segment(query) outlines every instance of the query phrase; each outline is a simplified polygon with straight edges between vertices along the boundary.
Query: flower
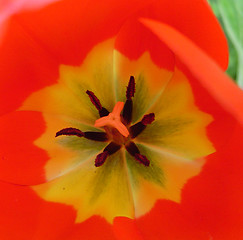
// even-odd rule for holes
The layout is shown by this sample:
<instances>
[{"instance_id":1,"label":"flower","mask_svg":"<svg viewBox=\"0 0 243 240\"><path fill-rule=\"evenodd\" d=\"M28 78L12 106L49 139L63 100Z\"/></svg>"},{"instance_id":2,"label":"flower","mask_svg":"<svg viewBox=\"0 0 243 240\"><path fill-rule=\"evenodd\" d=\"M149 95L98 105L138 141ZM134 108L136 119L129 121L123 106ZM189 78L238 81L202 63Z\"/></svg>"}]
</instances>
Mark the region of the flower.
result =
<instances>
[{"instance_id":1,"label":"flower","mask_svg":"<svg viewBox=\"0 0 243 240\"><path fill-rule=\"evenodd\" d=\"M238 158L242 151L240 139L242 131L241 122L242 93L223 72L227 64L227 47L225 39L207 4L203 1L120 1L92 1L64 0L50 5L42 9L18 14L9 19L8 26L0 47L1 103L1 158L0 165L1 192L0 239L195 239L237 239L242 230L237 221L238 214L242 212L240 186L242 165Z\"/></svg>"}]
</instances>

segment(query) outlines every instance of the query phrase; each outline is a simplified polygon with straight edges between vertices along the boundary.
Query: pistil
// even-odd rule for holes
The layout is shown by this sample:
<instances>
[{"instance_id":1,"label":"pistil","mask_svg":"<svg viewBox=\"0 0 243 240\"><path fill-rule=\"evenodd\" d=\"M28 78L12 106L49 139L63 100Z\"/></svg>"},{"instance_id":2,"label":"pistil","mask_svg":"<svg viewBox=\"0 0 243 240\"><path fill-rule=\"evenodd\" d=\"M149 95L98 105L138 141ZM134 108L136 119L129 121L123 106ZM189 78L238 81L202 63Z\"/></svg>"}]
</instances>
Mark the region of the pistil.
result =
<instances>
[{"instance_id":1,"label":"pistil","mask_svg":"<svg viewBox=\"0 0 243 240\"><path fill-rule=\"evenodd\" d=\"M114 128L118 130L123 136L128 137L129 133L129 132L126 127L121 121L120 114L123 108L124 104L123 102L117 102L112 112L107 116L101 118L97 120L96 121L94 125L96 127L100 127L109 126Z\"/></svg>"}]
</instances>

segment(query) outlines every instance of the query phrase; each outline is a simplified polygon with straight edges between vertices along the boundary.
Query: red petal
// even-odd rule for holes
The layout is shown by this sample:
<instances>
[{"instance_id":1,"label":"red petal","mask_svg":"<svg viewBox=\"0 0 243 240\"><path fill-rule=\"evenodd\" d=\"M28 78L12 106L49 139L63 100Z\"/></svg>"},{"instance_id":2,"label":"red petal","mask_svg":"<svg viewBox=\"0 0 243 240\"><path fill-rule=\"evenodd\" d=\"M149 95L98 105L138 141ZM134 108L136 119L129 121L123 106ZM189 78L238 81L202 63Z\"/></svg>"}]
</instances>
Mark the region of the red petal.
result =
<instances>
[{"instance_id":1,"label":"red petal","mask_svg":"<svg viewBox=\"0 0 243 240\"><path fill-rule=\"evenodd\" d=\"M124 24L118 34L116 38L115 48L124 55L130 59L135 60L139 58L144 52L149 51L151 58L159 67L172 71L174 70L175 60L174 55L171 51L165 44L161 44L161 41L150 31L140 23L134 20L131 20ZM156 78L155 81L159 81Z\"/></svg>"},{"instance_id":2,"label":"red petal","mask_svg":"<svg viewBox=\"0 0 243 240\"><path fill-rule=\"evenodd\" d=\"M53 83L58 79L59 64L80 65L86 55L95 44L113 36L116 34L127 17L145 4L148 0L137 0L132 2L128 0L119 2L115 2L111 0L102 1L76 0L61 1L50 5L40 10L20 14L13 17L9 22L8 27L0 47L0 67L1 85L0 100L2 104L0 113L8 112L20 107L21 103L30 93Z\"/></svg>"},{"instance_id":3,"label":"red petal","mask_svg":"<svg viewBox=\"0 0 243 240\"><path fill-rule=\"evenodd\" d=\"M112 226L106 222L106 220L102 218L97 216L94 216L84 222L79 224L75 224L73 228L70 229L70 234L65 238L62 239L65 240L78 240L82 239L89 240L96 240L94 239L101 240L119 240L115 238L112 230Z\"/></svg>"},{"instance_id":4,"label":"red petal","mask_svg":"<svg viewBox=\"0 0 243 240\"><path fill-rule=\"evenodd\" d=\"M57 239L64 240L63 235L66 237L74 223L75 219L75 211L70 207L61 204L49 203L44 201L38 197L36 195L30 188L26 187L15 186L10 184L4 184L0 182L0 190L1 194L0 203L0 240L24 240L28 239L37 240L52 240Z\"/></svg>"},{"instance_id":5,"label":"red petal","mask_svg":"<svg viewBox=\"0 0 243 240\"><path fill-rule=\"evenodd\" d=\"M36 225L38 216L36 206L37 208L36 198L33 194L33 192L29 191L28 188L24 187L15 186L10 184L5 184L0 182L0 189L1 193L0 204L0 239L5 240L14 240L18 239L21 240L28 239L32 239L33 234L35 230L34 227Z\"/></svg>"},{"instance_id":6,"label":"red petal","mask_svg":"<svg viewBox=\"0 0 243 240\"><path fill-rule=\"evenodd\" d=\"M48 159L46 152L34 145L34 141L44 132L45 128L45 124L43 119L40 113L32 112L13 112L13 113L5 115L0 118L0 179L4 181L11 182L19 184L34 184L45 181L44 168L45 164Z\"/></svg>"},{"instance_id":7,"label":"red petal","mask_svg":"<svg viewBox=\"0 0 243 240\"><path fill-rule=\"evenodd\" d=\"M221 69L217 64L200 49L195 45L190 40L174 29L167 25L162 23L146 19L141 20L144 24L165 43L169 46L172 51L178 56L198 80L221 105L227 111L237 118L239 121L243 121L243 112L239 110L243 108L243 93L234 83Z\"/></svg>"},{"instance_id":8,"label":"red petal","mask_svg":"<svg viewBox=\"0 0 243 240\"><path fill-rule=\"evenodd\" d=\"M158 201L152 210L146 215L136 220L136 223L144 237L145 240L161 240L159 239L168 240L176 239L185 240L209 240L211 235L207 232L202 230L200 225L196 222L189 218L182 210L179 204L169 201L164 200L162 201Z\"/></svg>"},{"instance_id":9,"label":"red petal","mask_svg":"<svg viewBox=\"0 0 243 240\"><path fill-rule=\"evenodd\" d=\"M57 63L49 52L47 48L45 48L39 40L30 35L29 32L13 20L10 20L9 25L8 32L2 41L0 47L0 74L1 78L0 83L0 114L12 111L21 106L21 104L29 94L47 85L53 84L58 78L58 67Z\"/></svg>"},{"instance_id":10,"label":"red petal","mask_svg":"<svg viewBox=\"0 0 243 240\"><path fill-rule=\"evenodd\" d=\"M70 1L62 1L51 5L39 11L20 14L9 21L9 27L0 49L1 83L1 102L4 102L1 112L7 112L19 107L21 103L30 93L54 82L58 77L58 63L71 64L80 64L87 53L95 44L115 35L129 16L135 15L135 13L151 2L147 0L140 0L115 2L111 0L99 1L81 0L72 0ZM194 1L165 0L161 1L157 1L139 13L139 16L148 16L168 23L177 28L194 41L205 50L220 63L222 67L226 67L227 63L227 48L226 41L215 19L205 1ZM169 52L165 57L171 58Z\"/></svg>"},{"instance_id":11,"label":"red petal","mask_svg":"<svg viewBox=\"0 0 243 240\"><path fill-rule=\"evenodd\" d=\"M1 194L0 203L0 240L24 240L28 239L35 240L78 240L82 239L89 240L97 239L102 240L115 240L111 225L109 224L103 219L99 217L93 217L83 223L75 224L76 212L72 207L66 205L48 202L46 202L38 197L29 187L23 187L2 183L0 181L0 190Z\"/></svg>"},{"instance_id":12,"label":"red petal","mask_svg":"<svg viewBox=\"0 0 243 240\"><path fill-rule=\"evenodd\" d=\"M116 35L124 21L132 14L149 2L148 0L137 0L131 1L127 0L121 1L105 0L101 1L97 0L64 0L51 5L42 10L19 15L16 19L23 26L30 31L35 38L41 40L41 42L45 44L51 52L59 61L61 63L69 65L80 65L87 53L98 43Z\"/></svg>"},{"instance_id":13,"label":"red petal","mask_svg":"<svg viewBox=\"0 0 243 240\"><path fill-rule=\"evenodd\" d=\"M238 124L234 118L241 121L242 117L241 109L243 109L242 92L222 71L208 56L185 37L177 31L166 25L148 20L143 22L164 42L170 47L185 65L179 65L187 74L193 89L197 105L204 111L210 113L214 118L214 122L208 127L208 134L215 147L217 152L209 157L203 172L197 177L193 179L185 186L182 198L182 205L173 207L163 221L160 216L156 216L155 212L164 211L169 207L164 203L158 204L148 216L161 222L170 219L181 219L177 216L183 216L180 221L174 221L174 228L181 233L181 239L210 239L211 236L214 239L238 239L237 237L242 235L242 225L240 221L243 211L242 206L243 196L239 188L242 184L242 175L243 167L241 159L243 146L242 145L242 125ZM191 236L186 233L183 235L182 225L187 230L192 223L196 230L195 234L208 233L208 237ZM141 228L147 233L157 228L148 224L150 218L141 218ZM165 234L165 239L171 239L175 238L175 234L171 229L167 233L157 230L161 234ZM147 224L150 228L146 229Z\"/></svg>"},{"instance_id":14,"label":"red petal","mask_svg":"<svg viewBox=\"0 0 243 240\"><path fill-rule=\"evenodd\" d=\"M152 7L146 7L140 15L146 18L150 18L167 24L178 30L190 39L197 45L201 48L210 56L224 69L226 69L228 64L228 52L227 41L221 28L209 5L206 0L161 0L155 0L151 6ZM180 45L178 41L178 45ZM174 39L176 41L178 40Z\"/></svg>"},{"instance_id":15,"label":"red petal","mask_svg":"<svg viewBox=\"0 0 243 240\"><path fill-rule=\"evenodd\" d=\"M191 180L184 190L182 205L184 212L187 212L188 216L191 218L207 231L210 232L214 239L219 240L224 240L233 239L240 240L243 233L243 224L242 220L243 214L243 195L240 189L243 184L242 171L243 173L243 164L242 160L243 150L243 144L242 140L243 134L242 126L238 125L231 129L233 134L231 138L228 139L227 143L214 154L208 157L208 160L202 173L196 178Z\"/></svg>"},{"instance_id":16,"label":"red petal","mask_svg":"<svg viewBox=\"0 0 243 240\"><path fill-rule=\"evenodd\" d=\"M114 232L117 240L142 240L144 239L138 229L136 225L134 220L124 217L117 217L114 219L113 226Z\"/></svg>"}]
</instances>

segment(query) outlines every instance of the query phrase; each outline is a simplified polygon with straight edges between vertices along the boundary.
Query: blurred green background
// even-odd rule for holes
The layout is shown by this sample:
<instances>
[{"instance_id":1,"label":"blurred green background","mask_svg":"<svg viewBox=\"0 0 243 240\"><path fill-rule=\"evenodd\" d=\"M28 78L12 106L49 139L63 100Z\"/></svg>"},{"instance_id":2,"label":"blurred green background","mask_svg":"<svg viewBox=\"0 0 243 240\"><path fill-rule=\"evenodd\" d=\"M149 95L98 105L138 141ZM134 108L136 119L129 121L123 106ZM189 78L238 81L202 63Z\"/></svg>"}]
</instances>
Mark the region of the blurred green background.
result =
<instances>
[{"instance_id":1,"label":"blurred green background","mask_svg":"<svg viewBox=\"0 0 243 240\"><path fill-rule=\"evenodd\" d=\"M243 0L208 0L224 31L227 37L229 46L230 57L229 62L229 66L227 72L237 83L243 89Z\"/></svg>"}]
</instances>

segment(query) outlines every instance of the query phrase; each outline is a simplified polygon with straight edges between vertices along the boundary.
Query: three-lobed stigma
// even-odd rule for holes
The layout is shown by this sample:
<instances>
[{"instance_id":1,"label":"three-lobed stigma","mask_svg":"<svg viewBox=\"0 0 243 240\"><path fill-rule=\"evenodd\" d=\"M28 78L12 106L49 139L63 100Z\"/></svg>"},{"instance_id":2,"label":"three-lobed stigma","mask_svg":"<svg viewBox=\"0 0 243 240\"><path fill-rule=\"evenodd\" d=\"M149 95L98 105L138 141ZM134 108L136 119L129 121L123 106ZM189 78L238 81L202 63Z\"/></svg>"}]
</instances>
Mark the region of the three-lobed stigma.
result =
<instances>
[{"instance_id":1,"label":"three-lobed stigma","mask_svg":"<svg viewBox=\"0 0 243 240\"><path fill-rule=\"evenodd\" d=\"M84 132L78 129L70 127L62 129L56 133L56 137L63 135L68 136L72 136L83 137L90 140L104 142L108 142L108 145L104 148L102 152L96 156L95 162L95 166L99 167L103 165L109 156L115 153L120 149L124 147L131 156L146 167L150 165L150 161L146 156L141 154L139 149L133 140L135 138L145 129L147 125L152 123L155 119L155 113L150 113L143 116L142 120L131 126L132 119L133 107L133 99L135 92L135 80L134 76L131 76L127 87L126 94L126 100L125 104L122 102L117 102L114 107L112 112L110 112L105 108L101 104L99 100L92 91L87 90L86 92L88 95L92 103L99 112L100 118L95 121L94 127L102 127L106 132L94 132L90 131Z\"/></svg>"}]
</instances>

